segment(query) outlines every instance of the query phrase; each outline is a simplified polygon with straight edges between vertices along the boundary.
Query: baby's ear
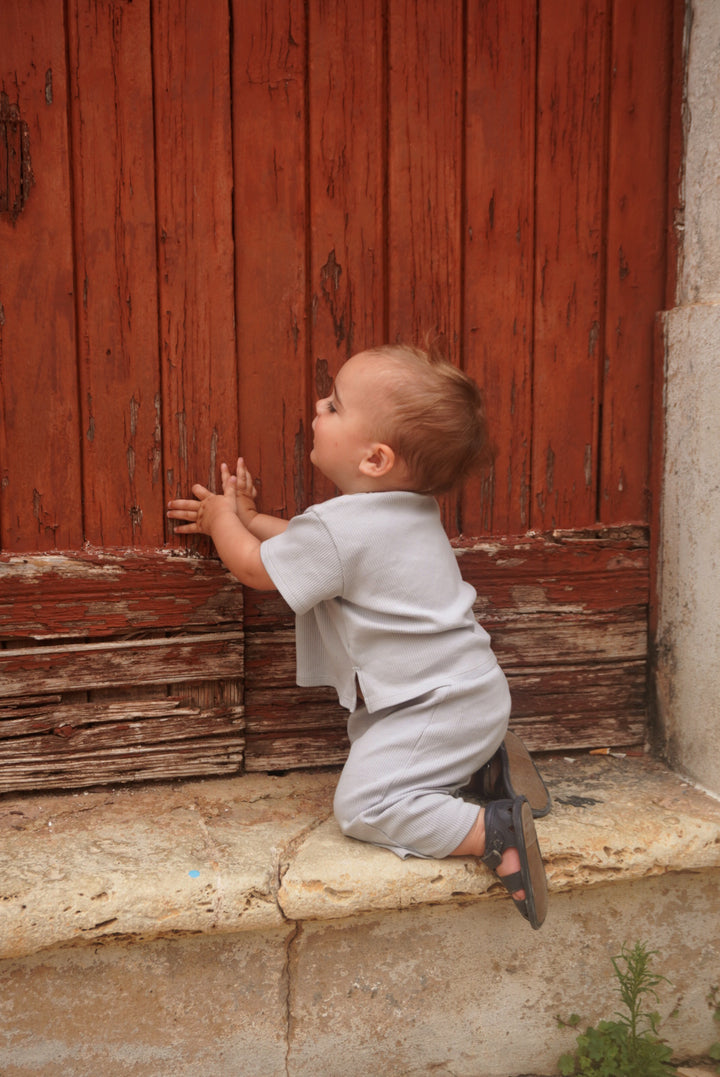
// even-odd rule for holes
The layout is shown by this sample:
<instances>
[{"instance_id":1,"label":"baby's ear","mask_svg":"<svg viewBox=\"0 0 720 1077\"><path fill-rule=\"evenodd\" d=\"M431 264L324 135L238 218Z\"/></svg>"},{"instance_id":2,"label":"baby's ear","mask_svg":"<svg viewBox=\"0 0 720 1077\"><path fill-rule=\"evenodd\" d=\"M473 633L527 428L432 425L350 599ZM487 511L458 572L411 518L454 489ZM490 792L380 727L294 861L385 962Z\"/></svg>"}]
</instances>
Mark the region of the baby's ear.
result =
<instances>
[{"instance_id":1,"label":"baby's ear","mask_svg":"<svg viewBox=\"0 0 720 1077\"><path fill-rule=\"evenodd\" d=\"M393 448L383 443L375 443L359 464L359 471L368 478L378 479L390 473L395 466L397 458Z\"/></svg>"}]
</instances>

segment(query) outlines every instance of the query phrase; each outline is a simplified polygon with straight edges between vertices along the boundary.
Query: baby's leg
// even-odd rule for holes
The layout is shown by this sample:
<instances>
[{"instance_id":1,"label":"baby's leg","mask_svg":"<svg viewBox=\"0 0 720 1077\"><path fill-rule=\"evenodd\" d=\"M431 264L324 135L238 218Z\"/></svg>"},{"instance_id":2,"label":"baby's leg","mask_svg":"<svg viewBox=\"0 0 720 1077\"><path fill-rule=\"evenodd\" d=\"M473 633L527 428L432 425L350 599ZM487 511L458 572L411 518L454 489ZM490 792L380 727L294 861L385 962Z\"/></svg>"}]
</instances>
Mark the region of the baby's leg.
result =
<instances>
[{"instance_id":1,"label":"baby's leg","mask_svg":"<svg viewBox=\"0 0 720 1077\"><path fill-rule=\"evenodd\" d=\"M484 809L479 809L476 819L472 827L462 842L450 855L455 856L473 856L482 857L486 850L485 815ZM496 870L499 877L511 875L520 871L520 856L517 848L508 848L504 854L500 865ZM513 898L518 901L524 900L526 895L523 889L512 893Z\"/></svg>"},{"instance_id":2,"label":"baby's leg","mask_svg":"<svg viewBox=\"0 0 720 1077\"><path fill-rule=\"evenodd\" d=\"M352 715L349 724L351 750L336 791L335 812L344 834L391 849L400 856L441 857L452 855L476 825L479 812L477 805L462 800L455 793L469 780L469 776L494 754L505 735L510 707L509 693L503 673L498 668L481 676L467 675L458 682L427 694L400 707L370 714L363 709Z\"/></svg>"}]
</instances>

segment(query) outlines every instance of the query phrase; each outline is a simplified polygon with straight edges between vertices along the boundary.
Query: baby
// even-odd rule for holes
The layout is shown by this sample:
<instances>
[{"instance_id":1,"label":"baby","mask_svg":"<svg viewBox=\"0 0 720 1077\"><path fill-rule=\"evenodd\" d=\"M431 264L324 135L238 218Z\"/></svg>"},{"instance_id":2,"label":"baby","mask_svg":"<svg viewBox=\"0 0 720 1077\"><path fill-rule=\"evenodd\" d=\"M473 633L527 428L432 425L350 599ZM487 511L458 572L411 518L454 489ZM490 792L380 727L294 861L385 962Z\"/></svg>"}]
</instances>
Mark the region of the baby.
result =
<instances>
[{"instance_id":1,"label":"baby","mask_svg":"<svg viewBox=\"0 0 720 1077\"><path fill-rule=\"evenodd\" d=\"M210 535L225 566L245 585L262 590L278 590L296 614L297 680L303 686L332 685L348 712L349 755L337 785L333 810L344 834L389 849L402 857L478 856L496 873L525 918L538 929L547 915L547 885L533 818L549 811L547 789L520 741L507 731L511 702L506 679L473 612L474 589L463 581L434 496L457 485L489 459L487 427L480 393L474 382L439 356L403 346L384 346L355 355L342 366L330 395L317 403L311 461L341 492L289 521L257 512L253 480L241 458L234 475L222 464L222 495L194 485L195 500L172 500L167 516L181 522L176 531ZM468 799L473 791L488 801L484 808Z\"/></svg>"}]
</instances>

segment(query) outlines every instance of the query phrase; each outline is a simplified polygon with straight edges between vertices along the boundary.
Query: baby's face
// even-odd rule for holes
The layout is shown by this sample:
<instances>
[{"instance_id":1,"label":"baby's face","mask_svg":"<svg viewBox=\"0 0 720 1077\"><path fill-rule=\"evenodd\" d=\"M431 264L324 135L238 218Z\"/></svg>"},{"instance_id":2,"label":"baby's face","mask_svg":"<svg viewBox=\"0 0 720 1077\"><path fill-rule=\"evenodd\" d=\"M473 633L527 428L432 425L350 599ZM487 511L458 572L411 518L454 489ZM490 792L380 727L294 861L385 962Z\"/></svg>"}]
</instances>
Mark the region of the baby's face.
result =
<instances>
[{"instance_id":1,"label":"baby's face","mask_svg":"<svg viewBox=\"0 0 720 1077\"><path fill-rule=\"evenodd\" d=\"M369 488L359 469L361 463L372 450L377 441L373 433L378 427L378 417L384 407L383 386L387 365L382 358L372 353L359 353L344 364L337 375L330 395L318 401L313 422L314 442L310 457L312 463L344 493L360 492Z\"/></svg>"}]
</instances>

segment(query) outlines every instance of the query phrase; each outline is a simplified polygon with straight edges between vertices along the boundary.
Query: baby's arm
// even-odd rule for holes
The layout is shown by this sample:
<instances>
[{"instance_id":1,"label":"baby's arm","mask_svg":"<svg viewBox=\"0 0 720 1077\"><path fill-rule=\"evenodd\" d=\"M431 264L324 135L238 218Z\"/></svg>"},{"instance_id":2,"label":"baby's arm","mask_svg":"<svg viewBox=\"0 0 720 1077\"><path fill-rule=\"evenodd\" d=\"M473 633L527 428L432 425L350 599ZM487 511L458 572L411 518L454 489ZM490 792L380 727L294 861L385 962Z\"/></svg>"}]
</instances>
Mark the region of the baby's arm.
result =
<instances>
[{"instance_id":1,"label":"baby's arm","mask_svg":"<svg viewBox=\"0 0 720 1077\"><path fill-rule=\"evenodd\" d=\"M221 472L223 491L227 492L229 488L233 488L235 494L237 515L246 528L256 537L262 541L284 531L287 527L288 521L278 517L259 513L255 504L257 493L252 478L242 458L238 458L235 475L231 474L226 464L221 464Z\"/></svg>"},{"instance_id":2,"label":"baby's arm","mask_svg":"<svg viewBox=\"0 0 720 1077\"><path fill-rule=\"evenodd\" d=\"M179 533L194 534L200 533L211 537L221 559L230 572L242 583L259 590L277 590L265 568L260 555L261 541L245 527L237 513L234 484L223 482L224 494L214 494L199 484L193 486L193 492L197 500L181 499L170 501L167 514L170 519L187 521L174 529Z\"/></svg>"}]
</instances>

